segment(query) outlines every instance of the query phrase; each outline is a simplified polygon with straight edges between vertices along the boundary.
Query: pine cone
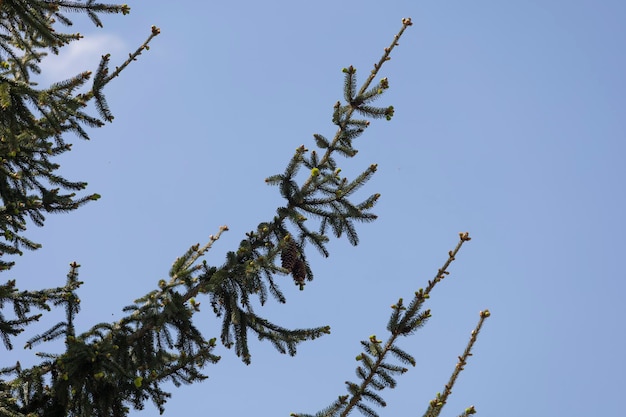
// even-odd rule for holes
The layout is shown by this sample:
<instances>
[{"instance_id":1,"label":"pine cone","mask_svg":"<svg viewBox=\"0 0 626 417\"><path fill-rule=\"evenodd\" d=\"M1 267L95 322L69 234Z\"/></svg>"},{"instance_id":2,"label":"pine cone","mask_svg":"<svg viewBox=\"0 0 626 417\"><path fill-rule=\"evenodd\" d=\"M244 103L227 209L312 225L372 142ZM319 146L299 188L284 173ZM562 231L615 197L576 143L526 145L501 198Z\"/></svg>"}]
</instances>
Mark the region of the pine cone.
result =
<instances>
[{"instance_id":1,"label":"pine cone","mask_svg":"<svg viewBox=\"0 0 626 417\"><path fill-rule=\"evenodd\" d=\"M287 271L292 271L297 260L299 260L299 256L298 249L296 243L291 239L287 244L287 246L282 250L281 255L281 264L282 268L289 270Z\"/></svg>"},{"instance_id":2,"label":"pine cone","mask_svg":"<svg viewBox=\"0 0 626 417\"><path fill-rule=\"evenodd\" d=\"M306 278L306 268L305 264L303 260L298 258L294 264L291 272L296 285L303 285Z\"/></svg>"}]
</instances>

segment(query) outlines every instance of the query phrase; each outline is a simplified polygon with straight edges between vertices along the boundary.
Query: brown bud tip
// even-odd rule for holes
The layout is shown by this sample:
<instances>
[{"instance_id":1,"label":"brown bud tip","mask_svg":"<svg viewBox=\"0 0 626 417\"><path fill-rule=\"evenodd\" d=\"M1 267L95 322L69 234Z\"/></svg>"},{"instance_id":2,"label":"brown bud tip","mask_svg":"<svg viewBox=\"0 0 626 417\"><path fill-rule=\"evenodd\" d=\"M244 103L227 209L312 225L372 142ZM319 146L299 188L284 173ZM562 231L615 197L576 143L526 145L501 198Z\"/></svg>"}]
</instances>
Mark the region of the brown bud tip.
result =
<instances>
[{"instance_id":1,"label":"brown bud tip","mask_svg":"<svg viewBox=\"0 0 626 417\"><path fill-rule=\"evenodd\" d=\"M487 318L491 316L489 315L491 315L489 310L483 310L485 311L480 311L480 317Z\"/></svg>"}]
</instances>

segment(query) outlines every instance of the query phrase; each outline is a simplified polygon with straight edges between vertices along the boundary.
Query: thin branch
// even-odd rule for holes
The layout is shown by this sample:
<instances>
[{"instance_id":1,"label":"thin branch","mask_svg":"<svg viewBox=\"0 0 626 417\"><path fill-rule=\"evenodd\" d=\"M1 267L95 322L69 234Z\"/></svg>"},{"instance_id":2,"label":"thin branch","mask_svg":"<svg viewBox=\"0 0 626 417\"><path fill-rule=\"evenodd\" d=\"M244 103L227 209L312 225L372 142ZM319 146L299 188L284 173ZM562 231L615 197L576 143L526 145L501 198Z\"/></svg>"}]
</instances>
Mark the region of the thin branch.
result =
<instances>
[{"instance_id":1,"label":"thin branch","mask_svg":"<svg viewBox=\"0 0 626 417\"><path fill-rule=\"evenodd\" d=\"M360 89L358 95L362 95L369 87L386 61L390 60L390 55L394 48L400 44L398 42L406 29L413 24L410 18L402 18L402 26L398 33L394 35L394 39L390 45L384 49L384 53L378 62L374 64L374 69L371 71L369 76ZM339 142L345 127L345 126L338 129L330 145L320 160L318 165L321 166L327 163L329 158ZM307 190L313 179L313 177L309 177L302 188L303 192ZM347 112L346 121L349 121L356 108L351 107Z\"/></svg>"},{"instance_id":2,"label":"thin branch","mask_svg":"<svg viewBox=\"0 0 626 417\"><path fill-rule=\"evenodd\" d=\"M103 85L105 85L114 78L118 76L124 68L128 66L131 62L135 61L138 56L145 50L149 50L149 44L153 38L157 36L161 33L159 28L153 25L151 28L151 34L141 46L139 46L135 52L129 55L128 59L120 66L115 69L111 74L104 79Z\"/></svg>"},{"instance_id":3,"label":"thin branch","mask_svg":"<svg viewBox=\"0 0 626 417\"><path fill-rule=\"evenodd\" d=\"M448 259L442 267L438 270L437 274L433 280L428 280L428 285L424 291L424 294L429 294L434 288L436 284L445 278L449 273L447 269L454 260L456 255L459 251L464 243L471 240L468 232L460 232L459 235L460 239L456 247L451 251L447 254L449 255Z\"/></svg>"},{"instance_id":4,"label":"thin branch","mask_svg":"<svg viewBox=\"0 0 626 417\"><path fill-rule=\"evenodd\" d=\"M202 248L198 248L182 267L181 270L186 270L190 268L200 257L204 255L221 236L223 232L228 231L228 227L225 225L220 227L218 233L215 235L209 235L209 241ZM174 275L171 279L170 283L172 284L176 283L178 279L178 275Z\"/></svg>"},{"instance_id":5,"label":"thin branch","mask_svg":"<svg viewBox=\"0 0 626 417\"><path fill-rule=\"evenodd\" d=\"M394 40L389 47L385 48L385 52L381 58L378 62L374 64L374 70L371 71L370 75L364 84L359 91L358 95L364 94L367 89L376 76L378 72L384 63L385 62L391 59L390 56L391 53L394 48L399 45L398 41L400 39L407 27L412 26L411 18L402 18L402 27L398 33L394 36Z\"/></svg>"},{"instance_id":6,"label":"thin branch","mask_svg":"<svg viewBox=\"0 0 626 417\"><path fill-rule=\"evenodd\" d=\"M402 326L397 326L385 344L381 354L377 357L375 362L369 370L367 375L362 381L356 394L352 395L348 403L340 415L342 417L348 416L354 407L361 402L362 397L361 393L365 391L372 381L386 358L387 354L391 351L397 339L401 336L409 334ZM471 239L468 232L461 232L459 235L459 241L454 250L450 251L448 258L442 267L438 269L435 279L429 281L427 289L423 291L417 291L415 294L415 299L420 299L420 301L427 299L429 294L438 282L442 280L448 273L447 269L455 259L456 254L458 253L463 244ZM483 312L481 312L481 320L477 329L473 335L473 339L463 355L468 355L476 335L482 324L483 316ZM371 336L369 340L373 343L380 343L375 336ZM401 305L401 301L396 305L391 308L397 308ZM488 316L488 310L485 315Z\"/></svg>"},{"instance_id":7,"label":"thin branch","mask_svg":"<svg viewBox=\"0 0 626 417\"><path fill-rule=\"evenodd\" d=\"M196 260L212 247L213 243L217 241L221 237L222 233L229 230L227 226L221 226L217 234L209 236L209 241L203 247L198 249L194 253L185 264L185 269L191 267ZM144 325L136 331L129 335L127 338L129 345L135 341L142 338L147 332L153 329L154 325L150 323L146 325L144 322ZM201 285L198 284L185 293L182 298L187 301L194 297L198 294ZM166 285L165 288L170 288L179 284L177 275L171 278L169 285ZM116 324L121 327L124 321L125 321L129 318L123 318ZM160 289L161 293L165 292L165 289ZM155 298L160 298L160 295L155 295Z\"/></svg>"},{"instance_id":8,"label":"thin branch","mask_svg":"<svg viewBox=\"0 0 626 417\"><path fill-rule=\"evenodd\" d=\"M458 357L458 361L452 374L448 382L444 388L443 394L437 394L436 398L430 401L429 407L423 417L438 417L448 398L452 392L452 389L460 373L464 368L467 363L467 359L472 355L471 351L477 339L479 333L485 320L491 315L489 310L484 310L479 312L480 316L478 324L472 332L470 339L462 355ZM473 406L466 410L465 414L473 414L475 411ZM468 410L474 411L468 413Z\"/></svg>"}]
</instances>

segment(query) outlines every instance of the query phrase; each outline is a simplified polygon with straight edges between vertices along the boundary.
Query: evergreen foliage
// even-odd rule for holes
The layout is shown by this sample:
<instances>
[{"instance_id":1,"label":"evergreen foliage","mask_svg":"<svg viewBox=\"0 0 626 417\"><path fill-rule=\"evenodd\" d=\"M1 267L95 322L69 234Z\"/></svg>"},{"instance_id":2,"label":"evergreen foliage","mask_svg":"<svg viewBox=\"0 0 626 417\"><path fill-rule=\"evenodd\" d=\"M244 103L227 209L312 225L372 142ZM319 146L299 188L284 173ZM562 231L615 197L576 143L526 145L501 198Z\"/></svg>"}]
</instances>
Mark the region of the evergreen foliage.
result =
<instances>
[{"instance_id":1,"label":"evergreen foliage","mask_svg":"<svg viewBox=\"0 0 626 417\"><path fill-rule=\"evenodd\" d=\"M65 286L37 291L19 291L14 280L0 286L0 335L6 349L12 349L12 338L43 315L34 312L62 306L66 319L27 341L26 349L58 338L66 343L63 353L40 353L41 363L25 370L19 363L0 369L0 416L126 416L131 408L142 409L149 399L162 411L170 394L162 389L164 383L190 384L208 377L201 370L221 359L213 353L218 338L208 338L194 324L194 315L201 312L199 299L206 296L215 315L222 321L220 343L234 350L245 364L251 363L249 335L268 341L281 353L296 354L298 344L330 333L329 326L290 330L255 313L253 299L264 305L270 297L283 304L287 301L275 278L289 274L300 291L315 277L307 258L308 243L326 257L331 234L338 238L345 235L352 246L359 243L356 224L374 221L376 215L371 212L380 195L376 193L358 202L353 195L377 172L375 163L351 180L342 176L335 158L353 158L358 152L353 143L371 123L368 119L393 118L394 106L376 107L372 105L390 86L386 77L374 82L405 30L412 24L410 19L402 19L402 27L358 90L355 67L344 68L344 103L336 102L331 117L338 130L331 140L317 133L313 135L318 151L299 146L283 172L266 178L267 184L276 186L286 203L277 209L275 217L246 234L236 251L228 252L223 265L211 266L201 259L227 229L225 225L203 245L194 245L173 263L167 280L160 280L157 288L124 309L125 317L113 323L99 323L84 333L78 333L73 325L80 308L78 272L80 265L71 263ZM2 171L0 175L0 222L5 240L0 245L1 256L20 254L22 248L35 249L40 246L24 236L28 219L42 227L47 213L73 211L99 195L76 196L87 184L62 177L53 158L72 149L64 138L69 132L88 140L85 128L99 127L113 120L102 89L148 47L160 30L154 26L147 40L121 65L109 73L109 55L104 55L94 75L88 71L42 89L33 80L42 58L81 38L79 33L62 33L53 28L55 22L70 26L69 12L86 13L98 27L101 13L129 13L128 6L94 2L0 0L0 162ZM392 306L387 341L379 340L374 334L362 342L356 371L358 382L346 382L348 392L315 416L347 416L354 408L369 416L379 415L370 404L385 407L380 391L396 386L396 376L407 371L406 365L416 366L414 358L397 344L399 338L410 335L425 324L431 312L422 308L436 284L448 274L447 269L464 242L470 241L468 233L460 233L460 241L426 289L420 289L406 306L402 298ZM447 386L430 404L425 416L438 416L489 312L485 310ZM4 319L3 310L12 305L16 320ZM98 116L89 115L84 109L89 102L94 102ZM13 262L1 259L0 268L9 269ZM462 415L475 413L470 407ZM85 93L77 90L88 85Z\"/></svg>"},{"instance_id":2,"label":"evergreen foliage","mask_svg":"<svg viewBox=\"0 0 626 417\"><path fill-rule=\"evenodd\" d=\"M81 39L80 33L63 33L53 28L55 21L67 26L72 24L67 12L85 12L97 26L103 26L98 15L104 13L130 13L127 5L105 5L91 0L84 3L69 1L41 1L3 0L0 4L0 168L0 196L4 204L0 207L0 227L4 241L0 241L0 255L20 255L22 248L35 250L41 246L24 236L27 217L37 226L43 226L47 213L72 211L92 200L98 200L99 194L94 194L78 197L75 192L86 189L86 182L68 180L56 172L60 166L51 159L70 150L71 146L62 136L71 132L83 139L89 139L85 127L100 127L113 119L102 89L148 46L148 42L159 33L154 27L150 37L125 63L110 74L108 69L109 55L103 56L87 93L77 93L91 78L92 72L84 71L69 79L58 82L47 88L38 88L33 76L41 72L39 65L43 57L50 53L57 54L59 49ZM83 110L93 98L100 118L88 114ZM0 258L0 270L9 269L14 263Z\"/></svg>"}]
</instances>

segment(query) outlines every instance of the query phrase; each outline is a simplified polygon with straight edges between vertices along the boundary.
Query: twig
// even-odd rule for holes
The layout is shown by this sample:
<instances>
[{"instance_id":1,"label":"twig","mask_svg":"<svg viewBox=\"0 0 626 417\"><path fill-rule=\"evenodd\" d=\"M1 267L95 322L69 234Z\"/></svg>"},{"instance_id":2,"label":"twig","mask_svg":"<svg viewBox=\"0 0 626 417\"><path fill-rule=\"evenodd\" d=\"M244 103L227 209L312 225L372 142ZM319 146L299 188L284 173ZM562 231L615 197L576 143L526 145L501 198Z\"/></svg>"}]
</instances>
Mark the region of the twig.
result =
<instances>
[{"instance_id":1,"label":"twig","mask_svg":"<svg viewBox=\"0 0 626 417\"><path fill-rule=\"evenodd\" d=\"M452 392L452 389L460 373L464 368L467 363L467 359L472 355L471 351L477 339L479 333L486 318L490 317L490 310L484 310L479 312L480 316L478 324L472 332L470 339L462 355L458 357L458 361L452 374L448 382L444 388L443 394L437 394L436 398L430 401L429 407L423 417L436 417L440 414L441 410L446 403L449 396ZM472 414L476 411L473 406L466 410L466 414Z\"/></svg>"},{"instance_id":2,"label":"twig","mask_svg":"<svg viewBox=\"0 0 626 417\"><path fill-rule=\"evenodd\" d=\"M134 53L130 54L126 61L121 65L114 70L111 74L104 79L103 86L109 82L114 78L118 76L124 68L128 66L131 62L135 61L138 56L145 50L149 50L149 44L152 40L152 39L160 34L160 28L153 25L151 28L151 34L142 45L138 47Z\"/></svg>"}]
</instances>

